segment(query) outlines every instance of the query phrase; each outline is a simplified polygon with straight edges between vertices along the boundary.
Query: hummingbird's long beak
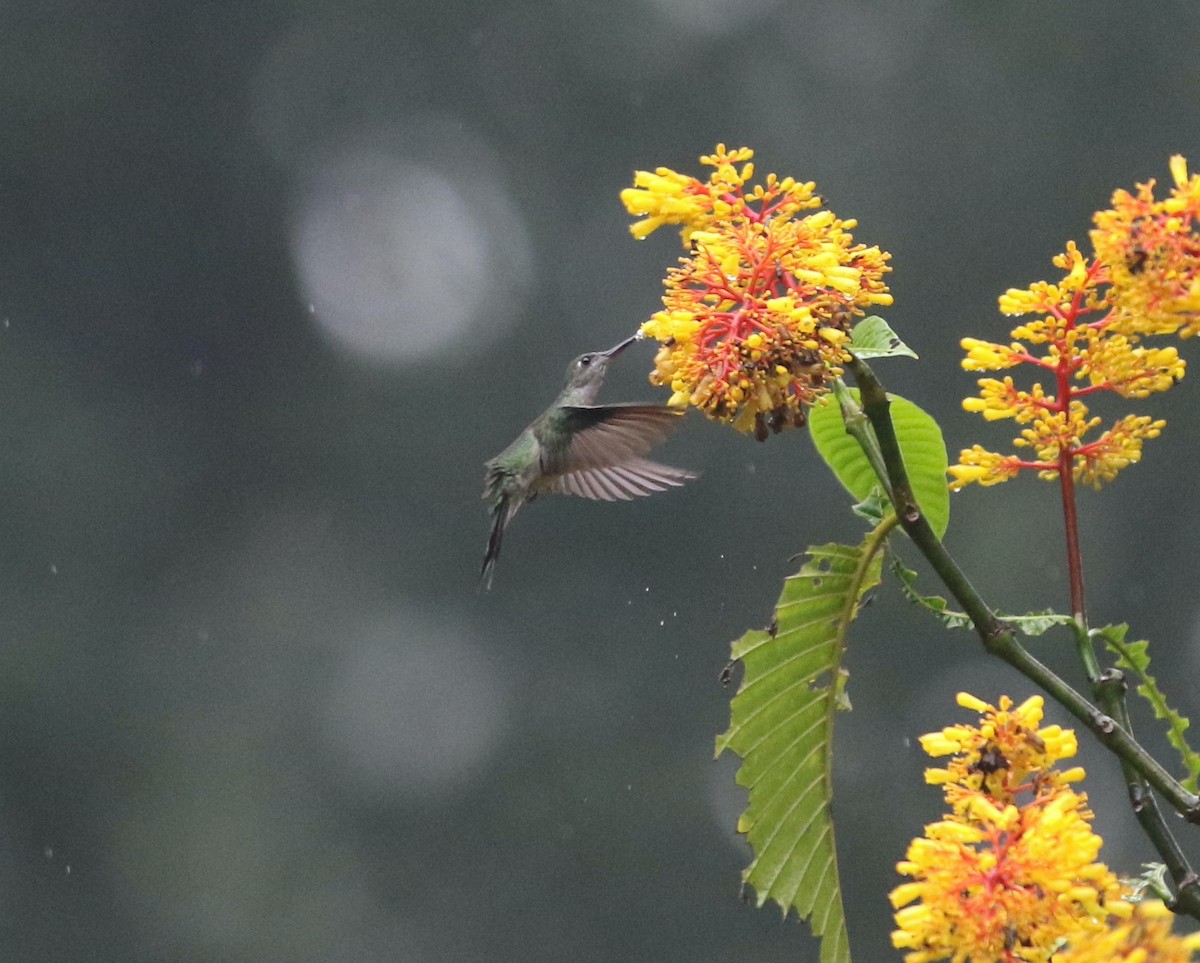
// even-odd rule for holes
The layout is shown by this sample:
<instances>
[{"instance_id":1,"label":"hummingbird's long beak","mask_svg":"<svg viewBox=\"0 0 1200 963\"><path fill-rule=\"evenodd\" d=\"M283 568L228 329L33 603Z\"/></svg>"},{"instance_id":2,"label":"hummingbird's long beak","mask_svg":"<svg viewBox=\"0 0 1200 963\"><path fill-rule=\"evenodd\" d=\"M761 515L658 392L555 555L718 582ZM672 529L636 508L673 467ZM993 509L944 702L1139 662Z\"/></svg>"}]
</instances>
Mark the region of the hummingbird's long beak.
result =
<instances>
[{"instance_id":1,"label":"hummingbird's long beak","mask_svg":"<svg viewBox=\"0 0 1200 963\"><path fill-rule=\"evenodd\" d=\"M602 353L607 357L612 358L618 355L634 342L641 340L643 336L640 330L638 332L611 348Z\"/></svg>"}]
</instances>

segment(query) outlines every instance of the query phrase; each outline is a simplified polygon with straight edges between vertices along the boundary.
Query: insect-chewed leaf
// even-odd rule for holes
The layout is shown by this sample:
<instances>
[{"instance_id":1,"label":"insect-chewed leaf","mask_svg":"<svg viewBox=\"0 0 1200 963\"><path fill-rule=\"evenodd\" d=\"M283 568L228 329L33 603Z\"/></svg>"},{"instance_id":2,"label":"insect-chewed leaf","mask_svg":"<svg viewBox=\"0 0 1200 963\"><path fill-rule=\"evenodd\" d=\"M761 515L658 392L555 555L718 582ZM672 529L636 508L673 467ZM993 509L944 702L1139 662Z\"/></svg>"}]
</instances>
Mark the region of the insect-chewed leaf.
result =
<instances>
[{"instance_id":1,"label":"insect-chewed leaf","mask_svg":"<svg viewBox=\"0 0 1200 963\"><path fill-rule=\"evenodd\" d=\"M882 317L870 316L857 323L851 333L851 339L847 347L858 357L865 360L874 358L903 357L918 358L917 354L901 340Z\"/></svg>"},{"instance_id":2,"label":"insect-chewed leaf","mask_svg":"<svg viewBox=\"0 0 1200 963\"><path fill-rule=\"evenodd\" d=\"M758 906L774 899L786 913L793 907L821 939L820 963L849 963L849 948L837 866L831 804L832 737L836 710L845 703L840 666L848 626L855 617L863 594L879 582L881 557L878 543L856 547L831 544L811 549L800 571L786 580L770 630L751 630L732 644L732 656L744 663L743 681L731 704L731 727L715 741L718 755L729 748L743 758L736 781L749 789L749 805L737 826L750 842L754 856L742 879L755 888Z\"/></svg>"},{"instance_id":3,"label":"insect-chewed leaf","mask_svg":"<svg viewBox=\"0 0 1200 963\"><path fill-rule=\"evenodd\" d=\"M904 566L900 559L894 557L892 568L898 579L903 594L911 601L929 611L949 629L972 628L972 620L966 613L948 608L948 601L944 597L923 594L916 589L917 572ZM1025 636L1040 636L1054 627L1070 624L1075 620L1070 616L1054 612L1051 608L1022 615L995 613L997 618Z\"/></svg>"},{"instance_id":4,"label":"insect-chewed leaf","mask_svg":"<svg viewBox=\"0 0 1200 963\"><path fill-rule=\"evenodd\" d=\"M939 538L945 533L949 517L949 491L946 474L948 459L943 437L937 422L921 408L901 397L889 394L890 413L911 485L922 512ZM865 499L879 480L856 440L846 432L840 408L835 399L827 395L810 409L809 426L814 445L841 482L856 499ZM849 389L856 401L860 398L857 389Z\"/></svg>"},{"instance_id":5,"label":"insect-chewed leaf","mask_svg":"<svg viewBox=\"0 0 1200 963\"><path fill-rule=\"evenodd\" d=\"M1149 672L1149 643L1145 640L1130 642L1124 641L1129 626L1121 624L1093 630L1091 634L1101 638L1110 652L1117 656L1116 666L1123 670L1132 672L1141 680L1136 690L1151 706L1156 717L1166 723L1168 741L1179 754L1189 774L1182 782L1189 791L1195 792L1200 774L1200 756L1188 744L1185 734L1191 723L1189 719L1170 707L1155 678Z\"/></svg>"}]
</instances>

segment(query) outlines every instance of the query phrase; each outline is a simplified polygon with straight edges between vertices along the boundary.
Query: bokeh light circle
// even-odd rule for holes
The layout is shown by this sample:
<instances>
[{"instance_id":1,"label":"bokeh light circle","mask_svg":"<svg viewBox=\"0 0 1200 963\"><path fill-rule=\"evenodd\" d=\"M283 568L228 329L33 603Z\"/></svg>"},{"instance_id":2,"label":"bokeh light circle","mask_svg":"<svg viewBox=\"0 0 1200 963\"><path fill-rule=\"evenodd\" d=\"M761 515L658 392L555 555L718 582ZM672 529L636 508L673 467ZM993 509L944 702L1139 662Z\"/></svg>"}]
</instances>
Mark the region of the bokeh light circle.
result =
<instances>
[{"instance_id":1,"label":"bokeh light circle","mask_svg":"<svg viewBox=\"0 0 1200 963\"><path fill-rule=\"evenodd\" d=\"M425 356L463 338L480 316L488 293L489 270L488 229L452 182L435 170L403 163L380 152L354 152L324 164L306 190L294 238L295 254L305 292L323 332L351 351L382 359Z\"/></svg>"},{"instance_id":2,"label":"bokeh light circle","mask_svg":"<svg viewBox=\"0 0 1200 963\"><path fill-rule=\"evenodd\" d=\"M350 780L356 797L386 804L391 801L438 798L465 785L501 744L507 712L507 683L494 669L478 641L463 627L409 614L397 613L361 627L349 640L328 692L322 728L324 739L344 778Z\"/></svg>"}]
</instances>

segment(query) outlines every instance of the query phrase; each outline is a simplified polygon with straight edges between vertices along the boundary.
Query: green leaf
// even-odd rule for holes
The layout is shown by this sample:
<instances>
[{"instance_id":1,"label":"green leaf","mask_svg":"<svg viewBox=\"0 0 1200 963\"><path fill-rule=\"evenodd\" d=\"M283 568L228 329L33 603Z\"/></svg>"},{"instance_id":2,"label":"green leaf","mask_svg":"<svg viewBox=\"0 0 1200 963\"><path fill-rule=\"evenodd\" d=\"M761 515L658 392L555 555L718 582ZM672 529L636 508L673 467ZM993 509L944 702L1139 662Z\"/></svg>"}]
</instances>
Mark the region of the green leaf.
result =
<instances>
[{"instance_id":1,"label":"green leaf","mask_svg":"<svg viewBox=\"0 0 1200 963\"><path fill-rule=\"evenodd\" d=\"M934 614L949 629L972 627L971 618L965 613L949 609L947 600L939 596L926 596L917 591L915 585L917 574L914 570L909 569L897 558L892 558L893 571L898 577L902 591L908 599ZM997 618L1027 636L1039 636L1055 626L1073 623L1072 617L1046 609L1023 615L1008 615L997 613Z\"/></svg>"},{"instance_id":2,"label":"green leaf","mask_svg":"<svg viewBox=\"0 0 1200 963\"><path fill-rule=\"evenodd\" d=\"M1151 706L1157 718L1166 722L1168 740L1179 754L1189 774L1181 783L1190 792L1196 793L1200 770L1200 756L1186 743L1185 732L1190 726L1190 720L1169 706L1154 677L1149 674L1150 657L1148 651L1149 641L1125 642L1128 625L1121 624L1092 630L1091 635L1102 639L1109 651L1117 657L1116 666L1120 669L1133 672L1141 681L1136 690Z\"/></svg>"},{"instance_id":3,"label":"green leaf","mask_svg":"<svg viewBox=\"0 0 1200 963\"><path fill-rule=\"evenodd\" d=\"M932 529L940 539L944 534L949 520L949 490L946 475L948 460L943 436L935 420L916 405L898 396L889 394L891 416L915 496ZM841 482L857 500L865 500L879 480L857 441L847 433L840 408L834 399L828 395L810 409L809 426L814 445ZM848 389L857 403L859 396L857 389Z\"/></svg>"},{"instance_id":4,"label":"green leaf","mask_svg":"<svg viewBox=\"0 0 1200 963\"><path fill-rule=\"evenodd\" d=\"M964 613L948 609L947 599L939 596L926 596L917 591L915 587L917 572L908 568L897 558L893 558L892 567L899 580L902 592L907 598L935 615L949 629L972 627L972 620Z\"/></svg>"},{"instance_id":5,"label":"green leaf","mask_svg":"<svg viewBox=\"0 0 1200 963\"><path fill-rule=\"evenodd\" d=\"M717 755L729 748L743 758L736 781L749 789L749 805L737 827L749 840L755 857L742 876L753 887L760 907L770 898L787 912L794 908L821 939L820 963L849 963L849 948L837 866L831 805L832 735L837 708L847 705L840 667L848 627L855 617L863 594L879 582L882 536L872 533L862 547L831 545L811 548L800 571L786 580L770 629L749 631L732 645L732 657L744 663L743 681L732 701L730 728L716 740Z\"/></svg>"},{"instance_id":6,"label":"green leaf","mask_svg":"<svg viewBox=\"0 0 1200 963\"><path fill-rule=\"evenodd\" d=\"M1142 871L1138 876L1130 878L1122 877L1122 883L1129 887L1131 892L1128 898L1135 902L1145 898L1149 894L1165 902L1173 899L1173 891L1168 881L1168 870L1165 864L1154 862L1142 864Z\"/></svg>"},{"instance_id":7,"label":"green leaf","mask_svg":"<svg viewBox=\"0 0 1200 963\"><path fill-rule=\"evenodd\" d=\"M882 522L884 518L892 515L892 504L880 487L876 484L864 500L852 506L854 513L866 519L874 526Z\"/></svg>"},{"instance_id":8,"label":"green leaf","mask_svg":"<svg viewBox=\"0 0 1200 963\"><path fill-rule=\"evenodd\" d=\"M848 348L858 357L865 360L873 358L906 357L917 359L918 355L901 340L882 317L871 316L864 319L854 326Z\"/></svg>"},{"instance_id":9,"label":"green leaf","mask_svg":"<svg viewBox=\"0 0 1200 963\"><path fill-rule=\"evenodd\" d=\"M1022 615L1014 615L998 614L997 617L1006 623L1011 625L1024 635L1030 637L1040 636L1050 629L1056 626L1073 624L1074 620L1071 616L1056 612L1048 608Z\"/></svg>"}]
</instances>

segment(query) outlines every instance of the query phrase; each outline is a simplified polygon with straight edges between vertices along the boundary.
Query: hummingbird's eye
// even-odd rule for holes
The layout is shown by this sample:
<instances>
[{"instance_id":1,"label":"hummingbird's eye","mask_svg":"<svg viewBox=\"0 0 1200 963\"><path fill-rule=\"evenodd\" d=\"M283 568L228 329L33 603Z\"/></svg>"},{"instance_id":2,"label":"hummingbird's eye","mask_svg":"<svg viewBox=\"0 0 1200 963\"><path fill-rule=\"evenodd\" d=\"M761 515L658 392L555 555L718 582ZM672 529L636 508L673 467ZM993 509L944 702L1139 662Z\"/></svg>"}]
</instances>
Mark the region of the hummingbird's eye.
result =
<instances>
[{"instance_id":1,"label":"hummingbird's eye","mask_svg":"<svg viewBox=\"0 0 1200 963\"><path fill-rule=\"evenodd\" d=\"M587 367L592 362L593 358L592 354L586 354L581 356L578 363L580 367Z\"/></svg>"}]
</instances>

